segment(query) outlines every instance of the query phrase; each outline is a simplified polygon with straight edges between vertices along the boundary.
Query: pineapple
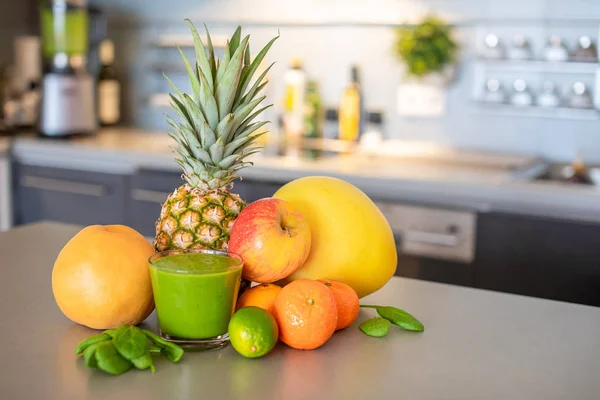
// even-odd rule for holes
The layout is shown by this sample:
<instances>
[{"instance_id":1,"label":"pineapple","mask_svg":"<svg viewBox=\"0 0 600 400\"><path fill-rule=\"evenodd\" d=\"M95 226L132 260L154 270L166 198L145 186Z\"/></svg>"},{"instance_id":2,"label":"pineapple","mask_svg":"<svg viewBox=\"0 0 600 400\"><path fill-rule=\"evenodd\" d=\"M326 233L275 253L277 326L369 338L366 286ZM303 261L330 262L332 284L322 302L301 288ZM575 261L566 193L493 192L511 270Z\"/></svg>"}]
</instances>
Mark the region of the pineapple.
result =
<instances>
[{"instance_id":1,"label":"pineapple","mask_svg":"<svg viewBox=\"0 0 600 400\"><path fill-rule=\"evenodd\" d=\"M260 150L253 142L264 133L255 133L268 122L253 122L256 117L269 106L254 110L266 97L258 95L267 82L263 82L270 66L253 82L253 75L277 37L273 38L250 62L249 36L241 38L241 26L237 29L227 44L221 59L216 59L210 35L207 28L207 46L206 50L193 24L188 20L194 40L197 65L192 66L180 49L179 50L191 82L191 95L182 92L165 76L175 92L171 96L171 104L179 118L178 122L167 116L171 129L169 133L176 143L174 151L178 156L175 161L181 166L185 183L171 193L163 205L156 227L154 246L157 251L175 249L202 248L227 250L231 227L246 204L238 195L231 192L238 170L253 164L245 159Z\"/></svg>"}]
</instances>

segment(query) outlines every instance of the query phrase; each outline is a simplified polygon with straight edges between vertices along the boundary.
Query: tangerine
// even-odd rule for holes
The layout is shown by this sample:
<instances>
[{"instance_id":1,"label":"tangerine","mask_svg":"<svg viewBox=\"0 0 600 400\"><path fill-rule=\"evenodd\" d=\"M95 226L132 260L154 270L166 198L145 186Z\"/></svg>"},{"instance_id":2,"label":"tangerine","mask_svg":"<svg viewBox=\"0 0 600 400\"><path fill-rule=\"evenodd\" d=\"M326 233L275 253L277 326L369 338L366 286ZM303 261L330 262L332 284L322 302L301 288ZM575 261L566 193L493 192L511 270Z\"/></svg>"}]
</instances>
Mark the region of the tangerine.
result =
<instances>
[{"instance_id":1,"label":"tangerine","mask_svg":"<svg viewBox=\"0 0 600 400\"><path fill-rule=\"evenodd\" d=\"M332 291L337 304L338 320L336 330L340 330L345 328L354 322L359 315L360 307L359 299L357 293L350 286L338 281L322 280L317 280L324 284Z\"/></svg>"},{"instance_id":2,"label":"tangerine","mask_svg":"<svg viewBox=\"0 0 600 400\"><path fill-rule=\"evenodd\" d=\"M245 291L238 300L236 306L236 311L244 307L253 306L259 307L268 311L272 312L273 305L277 296L281 292L281 287L273 284L260 284Z\"/></svg>"},{"instance_id":3,"label":"tangerine","mask_svg":"<svg viewBox=\"0 0 600 400\"><path fill-rule=\"evenodd\" d=\"M320 347L332 336L336 329L338 316L335 298L332 291L322 284L314 280L300 279L290 283L281 290L275 301L273 309L273 314L278 324L280 331L280 339L289 346L296 349L311 350Z\"/></svg>"}]
</instances>

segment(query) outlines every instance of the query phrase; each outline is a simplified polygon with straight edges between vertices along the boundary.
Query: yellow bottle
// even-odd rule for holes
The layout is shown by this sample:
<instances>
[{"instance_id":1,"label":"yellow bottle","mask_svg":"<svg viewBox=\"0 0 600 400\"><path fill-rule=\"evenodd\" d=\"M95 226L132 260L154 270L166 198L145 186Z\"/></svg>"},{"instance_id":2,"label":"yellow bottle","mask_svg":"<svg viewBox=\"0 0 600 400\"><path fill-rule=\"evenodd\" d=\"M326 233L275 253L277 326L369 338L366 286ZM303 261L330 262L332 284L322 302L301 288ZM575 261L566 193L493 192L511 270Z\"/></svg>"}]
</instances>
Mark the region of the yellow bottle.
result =
<instances>
[{"instance_id":1,"label":"yellow bottle","mask_svg":"<svg viewBox=\"0 0 600 400\"><path fill-rule=\"evenodd\" d=\"M360 135L362 122L361 120L362 102L360 86L358 78L358 68L355 66L352 67L352 80L351 82L344 91L340 102L339 111L339 140L356 141Z\"/></svg>"}]
</instances>

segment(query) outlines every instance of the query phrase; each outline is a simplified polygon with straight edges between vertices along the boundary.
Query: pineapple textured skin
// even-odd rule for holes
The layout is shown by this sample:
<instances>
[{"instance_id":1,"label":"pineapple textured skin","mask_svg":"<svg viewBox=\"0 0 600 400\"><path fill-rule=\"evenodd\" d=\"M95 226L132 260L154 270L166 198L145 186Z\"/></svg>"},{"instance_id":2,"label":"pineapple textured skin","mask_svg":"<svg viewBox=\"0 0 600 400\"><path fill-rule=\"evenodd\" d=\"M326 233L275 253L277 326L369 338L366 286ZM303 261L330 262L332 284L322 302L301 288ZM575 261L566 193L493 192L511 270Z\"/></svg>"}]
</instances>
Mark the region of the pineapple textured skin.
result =
<instances>
[{"instance_id":1,"label":"pineapple textured skin","mask_svg":"<svg viewBox=\"0 0 600 400\"><path fill-rule=\"evenodd\" d=\"M179 249L204 249L227 250L230 232L236 218L245 206L245 202L236 194L225 190L206 191L192 187L188 184L184 184L175 190L167 199L162 208L160 217L156 223L157 234L154 244L155 250L160 251Z\"/></svg>"}]
</instances>

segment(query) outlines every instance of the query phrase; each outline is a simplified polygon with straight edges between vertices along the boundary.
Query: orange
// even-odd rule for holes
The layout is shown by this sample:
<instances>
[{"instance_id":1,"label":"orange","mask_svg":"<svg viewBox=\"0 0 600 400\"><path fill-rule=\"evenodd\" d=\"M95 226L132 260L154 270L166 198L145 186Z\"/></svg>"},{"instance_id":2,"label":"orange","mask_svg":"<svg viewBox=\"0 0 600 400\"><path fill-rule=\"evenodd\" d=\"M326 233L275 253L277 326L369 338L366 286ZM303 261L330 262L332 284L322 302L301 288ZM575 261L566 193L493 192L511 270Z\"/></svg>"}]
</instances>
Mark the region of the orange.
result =
<instances>
[{"instance_id":1,"label":"orange","mask_svg":"<svg viewBox=\"0 0 600 400\"><path fill-rule=\"evenodd\" d=\"M354 322L359 315L360 307L359 299L357 294L352 287L341 282L325 280L318 280L332 291L337 304L338 320L336 330L340 330L345 328Z\"/></svg>"},{"instance_id":2,"label":"orange","mask_svg":"<svg viewBox=\"0 0 600 400\"><path fill-rule=\"evenodd\" d=\"M278 324L280 332L280 338L284 343L293 348L307 350L316 349L325 343L333 334L337 325L337 307L333 292L320 282L307 279L299 279L284 287L276 298L273 310L273 314Z\"/></svg>"},{"instance_id":3,"label":"orange","mask_svg":"<svg viewBox=\"0 0 600 400\"><path fill-rule=\"evenodd\" d=\"M255 306L266 310L272 312L273 305L277 296L281 290L281 287L273 284L260 284L245 291L238 300L236 306L236 310L249 306Z\"/></svg>"},{"instance_id":4,"label":"orange","mask_svg":"<svg viewBox=\"0 0 600 400\"><path fill-rule=\"evenodd\" d=\"M52 273L52 288L56 302L65 316L75 322L94 329L106 329L115 328L123 324L139 324L154 310L154 304L148 264L148 258L154 253L154 249L142 235L129 227L118 225L101 226L93 225L85 228L72 238L63 248L57 258Z\"/></svg>"}]
</instances>

